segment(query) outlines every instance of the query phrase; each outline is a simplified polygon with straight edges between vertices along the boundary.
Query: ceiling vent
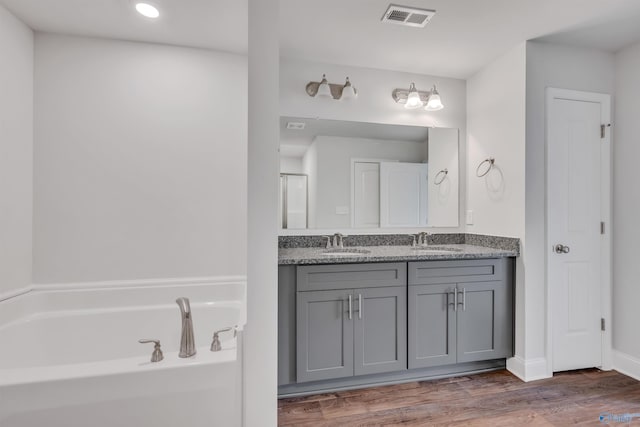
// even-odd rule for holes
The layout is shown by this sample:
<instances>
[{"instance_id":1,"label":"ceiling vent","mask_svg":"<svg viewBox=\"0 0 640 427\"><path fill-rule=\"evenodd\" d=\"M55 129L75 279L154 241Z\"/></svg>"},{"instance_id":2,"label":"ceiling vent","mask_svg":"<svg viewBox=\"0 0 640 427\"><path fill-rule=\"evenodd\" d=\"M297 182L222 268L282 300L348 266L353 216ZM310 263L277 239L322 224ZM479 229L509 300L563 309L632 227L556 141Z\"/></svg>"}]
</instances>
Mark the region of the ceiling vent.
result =
<instances>
[{"instance_id":1,"label":"ceiling vent","mask_svg":"<svg viewBox=\"0 0 640 427\"><path fill-rule=\"evenodd\" d=\"M306 125L305 123L301 122L287 122L286 128L292 130L304 130Z\"/></svg>"},{"instance_id":2,"label":"ceiling vent","mask_svg":"<svg viewBox=\"0 0 640 427\"><path fill-rule=\"evenodd\" d=\"M391 4L381 19L382 22L391 23L414 27L425 27L429 22L436 12L435 10L423 9L405 6L402 6Z\"/></svg>"}]
</instances>

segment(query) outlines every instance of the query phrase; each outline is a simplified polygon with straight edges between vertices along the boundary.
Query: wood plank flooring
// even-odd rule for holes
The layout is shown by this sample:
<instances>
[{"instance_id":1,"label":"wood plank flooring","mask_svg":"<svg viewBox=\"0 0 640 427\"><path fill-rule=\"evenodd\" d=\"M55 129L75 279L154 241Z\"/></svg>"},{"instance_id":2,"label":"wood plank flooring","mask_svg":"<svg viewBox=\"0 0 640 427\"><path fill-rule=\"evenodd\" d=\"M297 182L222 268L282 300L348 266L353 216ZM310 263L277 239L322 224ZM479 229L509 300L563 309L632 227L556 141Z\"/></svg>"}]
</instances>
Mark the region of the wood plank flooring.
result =
<instances>
[{"instance_id":1,"label":"wood plank flooring","mask_svg":"<svg viewBox=\"0 0 640 427\"><path fill-rule=\"evenodd\" d=\"M315 426L466 426L533 426L606 425L599 421L600 414L640 414L640 382L614 371L605 372L594 369L557 373L553 378L534 382L524 383L505 370L470 376L338 392L295 398L281 399L278 404L279 426L294 426L298 427ZM610 422L610 425L640 425L640 416L629 423Z\"/></svg>"}]
</instances>

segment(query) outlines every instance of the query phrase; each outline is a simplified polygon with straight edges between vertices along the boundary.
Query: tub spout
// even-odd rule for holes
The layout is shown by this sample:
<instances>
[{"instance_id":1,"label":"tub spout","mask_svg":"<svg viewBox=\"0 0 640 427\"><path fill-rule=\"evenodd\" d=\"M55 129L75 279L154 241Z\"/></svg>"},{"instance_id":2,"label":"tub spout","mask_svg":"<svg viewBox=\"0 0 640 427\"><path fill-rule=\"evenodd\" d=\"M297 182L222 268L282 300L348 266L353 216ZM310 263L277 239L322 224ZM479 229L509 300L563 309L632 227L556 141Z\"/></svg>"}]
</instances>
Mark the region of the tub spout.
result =
<instances>
[{"instance_id":1,"label":"tub spout","mask_svg":"<svg viewBox=\"0 0 640 427\"><path fill-rule=\"evenodd\" d=\"M196 350L194 336L192 318L190 303L188 298L180 297L176 301L180 309L182 321L182 329L180 346L179 357L184 358L190 357L196 354Z\"/></svg>"}]
</instances>

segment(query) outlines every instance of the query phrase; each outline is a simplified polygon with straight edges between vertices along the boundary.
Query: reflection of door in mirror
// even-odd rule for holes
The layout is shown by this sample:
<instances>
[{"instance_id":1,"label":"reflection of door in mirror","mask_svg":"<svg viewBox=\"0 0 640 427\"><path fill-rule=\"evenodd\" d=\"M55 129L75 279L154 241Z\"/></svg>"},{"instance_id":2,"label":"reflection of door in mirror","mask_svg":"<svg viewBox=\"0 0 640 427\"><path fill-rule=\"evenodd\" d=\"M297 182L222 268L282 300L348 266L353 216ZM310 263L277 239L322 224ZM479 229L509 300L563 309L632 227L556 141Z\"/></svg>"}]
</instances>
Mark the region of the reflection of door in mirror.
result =
<instances>
[{"instance_id":1,"label":"reflection of door in mirror","mask_svg":"<svg viewBox=\"0 0 640 427\"><path fill-rule=\"evenodd\" d=\"M380 162L353 161L353 203L352 201L353 221L352 226L355 228L378 228L380 224Z\"/></svg>"},{"instance_id":2,"label":"reflection of door in mirror","mask_svg":"<svg viewBox=\"0 0 640 427\"><path fill-rule=\"evenodd\" d=\"M409 227L424 226L428 225L427 210L427 180L428 164L422 163L381 162L380 167L380 221L382 227Z\"/></svg>"},{"instance_id":3,"label":"reflection of door in mirror","mask_svg":"<svg viewBox=\"0 0 640 427\"><path fill-rule=\"evenodd\" d=\"M303 229L307 228L308 211L308 199L307 176L302 174L280 174L280 188L281 202L280 206L281 218L281 225L283 229Z\"/></svg>"}]
</instances>

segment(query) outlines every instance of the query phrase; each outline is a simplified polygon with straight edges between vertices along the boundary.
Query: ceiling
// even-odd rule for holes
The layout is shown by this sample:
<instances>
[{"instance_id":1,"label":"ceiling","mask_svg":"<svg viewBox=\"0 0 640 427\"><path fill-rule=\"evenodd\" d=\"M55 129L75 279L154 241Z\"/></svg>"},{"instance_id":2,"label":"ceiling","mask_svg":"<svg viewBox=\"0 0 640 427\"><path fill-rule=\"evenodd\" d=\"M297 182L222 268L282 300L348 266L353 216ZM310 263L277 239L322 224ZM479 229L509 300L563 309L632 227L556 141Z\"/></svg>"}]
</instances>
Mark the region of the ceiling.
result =
<instances>
[{"instance_id":1,"label":"ceiling","mask_svg":"<svg viewBox=\"0 0 640 427\"><path fill-rule=\"evenodd\" d=\"M635 19L636 26L602 41L600 37L592 36L585 40L574 36L586 46L592 43L599 47L615 50L640 39L640 0L386 0L326 0L318 1L280 0L280 23L281 55L314 61L459 78L467 78L493 59L522 42L560 32L581 31L594 26L606 24L614 28L617 21ZM404 5L437 10L436 15L425 28L413 28L379 22L390 2ZM570 36L565 36L564 43L574 43Z\"/></svg>"},{"instance_id":2,"label":"ceiling","mask_svg":"<svg viewBox=\"0 0 640 427\"><path fill-rule=\"evenodd\" d=\"M204 48L237 53L246 53L248 41L248 0L147 0L157 6L161 14L157 20L152 20L141 17L134 9L135 0L0 0L6 7L33 29L38 31L168 44Z\"/></svg>"},{"instance_id":3,"label":"ceiling","mask_svg":"<svg viewBox=\"0 0 640 427\"><path fill-rule=\"evenodd\" d=\"M467 78L493 59L525 40L538 39L544 41L572 44L615 51L640 39L640 0L345 0L280 0L280 23L273 23L280 29L281 55L314 61L459 78ZM39 31L189 46L246 54L248 25L247 20L248 0L148 0L160 8L161 18L155 21L142 18L133 10L134 0L0 0L10 10L32 28ZM437 10L436 15L425 28L413 28L381 23L380 19L391 1L398 4Z\"/></svg>"}]
</instances>

